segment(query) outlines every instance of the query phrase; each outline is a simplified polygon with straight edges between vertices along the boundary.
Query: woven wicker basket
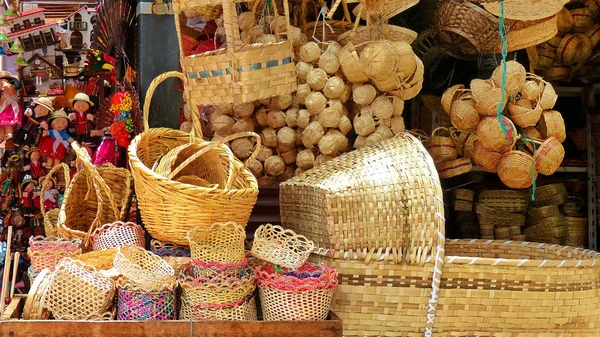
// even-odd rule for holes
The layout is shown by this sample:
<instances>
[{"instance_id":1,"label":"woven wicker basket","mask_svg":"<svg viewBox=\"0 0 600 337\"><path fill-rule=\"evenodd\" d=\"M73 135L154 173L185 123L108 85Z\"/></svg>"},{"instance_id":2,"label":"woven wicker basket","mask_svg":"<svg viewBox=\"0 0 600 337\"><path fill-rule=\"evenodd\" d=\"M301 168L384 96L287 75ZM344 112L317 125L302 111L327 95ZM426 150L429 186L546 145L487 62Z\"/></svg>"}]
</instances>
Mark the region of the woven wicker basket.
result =
<instances>
[{"instance_id":1,"label":"woven wicker basket","mask_svg":"<svg viewBox=\"0 0 600 337\"><path fill-rule=\"evenodd\" d=\"M153 239L150 244L150 251L159 256L164 257L190 257L190 250L188 246L183 246L171 243L158 241Z\"/></svg>"},{"instance_id":2,"label":"woven wicker basket","mask_svg":"<svg viewBox=\"0 0 600 337\"><path fill-rule=\"evenodd\" d=\"M246 235L243 227L233 222L216 223L208 227L197 227L187 233L187 236L191 250L191 257L193 260L207 262L215 262L222 264L238 263L245 260L244 242Z\"/></svg>"},{"instance_id":3,"label":"woven wicker basket","mask_svg":"<svg viewBox=\"0 0 600 337\"><path fill-rule=\"evenodd\" d=\"M539 207L551 205L559 205L563 204L567 201L568 197L568 192L564 184L560 183L550 184L537 187L535 191L533 203L534 207Z\"/></svg>"},{"instance_id":4,"label":"woven wicker basket","mask_svg":"<svg viewBox=\"0 0 600 337\"><path fill-rule=\"evenodd\" d=\"M100 250L119 247L128 244L132 244L141 247L145 247L145 233L141 226L131 222L125 223L121 221L116 221L116 222L105 224L95 230L90 239L93 250Z\"/></svg>"},{"instance_id":5,"label":"woven wicker basket","mask_svg":"<svg viewBox=\"0 0 600 337\"><path fill-rule=\"evenodd\" d=\"M451 130L451 137L454 142L456 146L457 154L464 157L471 158L471 157L477 136L473 133L464 131L456 130Z\"/></svg>"},{"instance_id":6,"label":"woven wicker basket","mask_svg":"<svg viewBox=\"0 0 600 337\"><path fill-rule=\"evenodd\" d=\"M530 187L537 177L538 173L536 169L536 163L533 157L529 154L525 152L516 150L512 150L503 154L497 166L498 175L503 183L507 186L511 188L521 189Z\"/></svg>"},{"instance_id":7,"label":"woven wicker basket","mask_svg":"<svg viewBox=\"0 0 600 337\"><path fill-rule=\"evenodd\" d=\"M120 273L131 281L141 285L161 284L174 277L174 269L164 260L158 256L140 247L129 244L118 248L114 260L114 266Z\"/></svg>"},{"instance_id":8,"label":"woven wicker basket","mask_svg":"<svg viewBox=\"0 0 600 337\"><path fill-rule=\"evenodd\" d=\"M78 260L83 262L88 265L92 266L98 270L106 270L114 268L114 261L117 251L116 247L110 249L100 250L82 254L76 257Z\"/></svg>"},{"instance_id":9,"label":"woven wicker basket","mask_svg":"<svg viewBox=\"0 0 600 337\"><path fill-rule=\"evenodd\" d=\"M524 214L516 213L512 213L492 208L483 203L477 203L475 206L475 210L477 214L480 225L484 225L498 227L506 227L517 226L521 227L525 225L526 216Z\"/></svg>"},{"instance_id":10,"label":"woven wicker basket","mask_svg":"<svg viewBox=\"0 0 600 337\"><path fill-rule=\"evenodd\" d=\"M258 227L255 233L252 249L252 255L277 265L292 269L297 269L304 264L307 260L314 247L314 243L302 235L298 235L289 229L287 230L279 226L269 224Z\"/></svg>"},{"instance_id":11,"label":"woven wicker basket","mask_svg":"<svg viewBox=\"0 0 600 337\"><path fill-rule=\"evenodd\" d=\"M554 37L558 33L557 20L556 14L542 19L529 21L517 21L507 35L507 42L508 52L519 50L538 45ZM499 54L501 53L501 42L495 48L494 53Z\"/></svg>"},{"instance_id":12,"label":"woven wicker basket","mask_svg":"<svg viewBox=\"0 0 600 337\"><path fill-rule=\"evenodd\" d=\"M23 308L23 320L33 320L48 319L52 313L43 307L45 297L49 286L54 275L52 271L48 269L43 269L32 281L31 287L30 287L26 301Z\"/></svg>"},{"instance_id":13,"label":"woven wicker basket","mask_svg":"<svg viewBox=\"0 0 600 337\"><path fill-rule=\"evenodd\" d=\"M81 240L79 239L68 240L51 236L45 237L38 236L34 237L30 237L29 242L28 255L31 260L31 265L34 270L40 271L47 268L53 271L55 267L63 257L70 257L81 254Z\"/></svg>"},{"instance_id":14,"label":"woven wicker basket","mask_svg":"<svg viewBox=\"0 0 600 337\"><path fill-rule=\"evenodd\" d=\"M154 289L148 289L127 281L126 279L120 278L117 284L118 301L117 320L174 320L176 317L176 282L167 283L159 287L154 287Z\"/></svg>"},{"instance_id":15,"label":"woven wicker basket","mask_svg":"<svg viewBox=\"0 0 600 337\"><path fill-rule=\"evenodd\" d=\"M192 116L195 128L191 134L166 128L149 128L148 119L151 98L157 86L166 79L172 76L181 77L177 72L170 72L157 77L151 84L145 99L144 114L145 131L134 138L128 149L130 166L134 180L139 207L145 228L155 239L182 245L187 245L186 233L197 226L209 226L216 222L234 221L245 228L258 194L258 186L255 176L246 168L248 162L255 158L256 152L248 158L244 164L235 158L227 145L216 146L202 157L213 159L206 164L212 167L204 167L208 178L227 172L227 179L222 188L210 188L182 183L159 174L152 169L170 150L198 139L201 146L211 146L210 142L201 141L202 133L199 127L199 113L196 108Z\"/></svg>"},{"instance_id":16,"label":"woven wicker basket","mask_svg":"<svg viewBox=\"0 0 600 337\"><path fill-rule=\"evenodd\" d=\"M471 159L467 157L464 157L453 160L437 163L436 166L440 178L450 178L470 172L472 168L472 164Z\"/></svg>"},{"instance_id":17,"label":"woven wicker basket","mask_svg":"<svg viewBox=\"0 0 600 337\"><path fill-rule=\"evenodd\" d=\"M439 127L432 131L431 137L428 139L426 147L429 153L433 159L435 163L453 160L457 158L456 146L450 135L450 130L444 127ZM445 135L441 132L445 131Z\"/></svg>"},{"instance_id":18,"label":"woven wicker basket","mask_svg":"<svg viewBox=\"0 0 600 337\"><path fill-rule=\"evenodd\" d=\"M89 237L95 229L103 224L126 219L128 215L132 192L131 175L126 168L116 168L109 163L97 168L93 165L87 151L75 143L71 145L76 152L78 160L83 164L83 169L75 175L65 192L64 199L60 209L58 221L58 232L60 236L67 238L79 238L83 240L86 247Z\"/></svg>"},{"instance_id":19,"label":"woven wicker basket","mask_svg":"<svg viewBox=\"0 0 600 337\"><path fill-rule=\"evenodd\" d=\"M487 190L480 193L478 198L478 202L490 208L502 211L518 213L519 212L525 212L528 207L528 198L526 194L520 191L514 190Z\"/></svg>"},{"instance_id":20,"label":"woven wicker basket","mask_svg":"<svg viewBox=\"0 0 600 337\"><path fill-rule=\"evenodd\" d=\"M226 48L186 57L182 53L180 59L182 68L185 75L184 86L189 95L188 102L195 106L202 105L239 104L292 92L296 90L296 68L293 61L294 55L291 41L279 41L279 34L276 35L277 43L243 45L240 35L235 3L231 1L222 1L226 41ZM180 13L189 6L187 1L173 1L175 24L181 49L183 44L180 28ZM287 33L291 31L289 20L289 6L287 0L283 0L284 14Z\"/></svg>"},{"instance_id":21,"label":"woven wicker basket","mask_svg":"<svg viewBox=\"0 0 600 337\"><path fill-rule=\"evenodd\" d=\"M40 208L41 212L44 217L44 228L46 236L58 236L58 226L57 228L58 220L59 208L50 210L51 211L46 212L44 205L40 202ZM70 186L70 169L65 163L61 163L53 167L48 173L45 178L40 191L40 195L44 196L45 190L46 180L54 177L57 173L57 171L62 170L65 182L65 186Z\"/></svg>"},{"instance_id":22,"label":"woven wicker basket","mask_svg":"<svg viewBox=\"0 0 600 337\"><path fill-rule=\"evenodd\" d=\"M345 45L350 41L355 45L359 45L356 50L362 50L363 44L370 41L380 40L382 39L392 41L404 41L411 44L416 40L418 34L412 30L394 25L383 24L380 26L376 25L372 26L354 26L353 29L340 35L337 40L341 45Z\"/></svg>"},{"instance_id":23,"label":"woven wicker basket","mask_svg":"<svg viewBox=\"0 0 600 337\"><path fill-rule=\"evenodd\" d=\"M529 0L525 1L510 0L505 3L505 18L510 19L528 21L537 20L555 16L563 7L568 1L564 0L556 0L534 1ZM490 2L486 1L483 5L485 9L496 16L500 16L500 5L496 2Z\"/></svg>"}]
</instances>

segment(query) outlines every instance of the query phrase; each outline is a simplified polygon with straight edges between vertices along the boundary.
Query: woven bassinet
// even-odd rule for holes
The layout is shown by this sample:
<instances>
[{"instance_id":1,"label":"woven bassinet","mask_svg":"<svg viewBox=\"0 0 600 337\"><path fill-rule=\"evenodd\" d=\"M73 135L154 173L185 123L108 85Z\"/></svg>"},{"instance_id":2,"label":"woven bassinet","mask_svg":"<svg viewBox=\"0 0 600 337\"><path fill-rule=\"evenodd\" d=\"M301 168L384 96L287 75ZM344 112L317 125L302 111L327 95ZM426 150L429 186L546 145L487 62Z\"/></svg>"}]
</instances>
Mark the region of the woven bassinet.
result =
<instances>
[{"instance_id":1,"label":"woven bassinet","mask_svg":"<svg viewBox=\"0 0 600 337\"><path fill-rule=\"evenodd\" d=\"M342 318L345 336L547 336L589 336L594 334L600 321L600 313L597 295L600 288L598 253L575 248L524 242L471 240L445 241L442 193L433 162L417 139L406 134L400 134L394 138L341 156L281 184L281 205L282 225L308 237L320 247L327 265L339 271L339 285L334 294L332 310Z\"/></svg>"},{"instance_id":2,"label":"woven bassinet","mask_svg":"<svg viewBox=\"0 0 600 337\"><path fill-rule=\"evenodd\" d=\"M58 221L58 233L61 237L70 238L79 238L84 241L84 245L88 245L88 238L96 228L106 223L125 220L128 216L132 192L130 172L124 168L117 168L108 163L96 168L91 163L91 159L86 150L73 143L73 147L76 152L78 160L83 164L83 169L75 175L66 190L59 214Z\"/></svg>"},{"instance_id":3,"label":"woven bassinet","mask_svg":"<svg viewBox=\"0 0 600 337\"><path fill-rule=\"evenodd\" d=\"M182 245L189 245L186 236L188 231L199 226L209 226L216 222L225 222L232 221L244 227L246 226L258 194L258 186L255 176L245 167L255 157L256 152L243 163L234 158L229 147L223 144L216 146L198 159L204 163L198 167L204 172L195 171L201 178L211 181L224 176L225 180L218 180L220 188L210 188L182 183L160 174L153 170L163 156L176 147L198 140L198 144L205 147L214 143L202 141L202 133L199 123L199 111L193 108L194 131L190 134L177 130L165 128L149 128L148 119L150 103L155 89L162 81L173 76L183 79L181 73L171 72L160 75L152 82L147 92L143 111L145 131L134 138L128 149L129 161L134 181L139 209L145 228L155 239Z\"/></svg>"},{"instance_id":4,"label":"woven bassinet","mask_svg":"<svg viewBox=\"0 0 600 337\"><path fill-rule=\"evenodd\" d=\"M276 43L243 45L240 36L236 7L234 1L227 0L219 2L223 5L223 15L226 37L226 48L190 56L180 55L181 66L185 75L184 86L190 94L189 103L195 105L214 105L234 103L238 104L257 100L295 91L297 82L293 48L290 40L280 41L278 33ZM180 15L189 5L190 1L182 0L174 0L173 4L175 23L181 50L184 50L180 28ZM289 6L287 0L283 0L284 14L287 32L291 31L289 20Z\"/></svg>"}]
</instances>

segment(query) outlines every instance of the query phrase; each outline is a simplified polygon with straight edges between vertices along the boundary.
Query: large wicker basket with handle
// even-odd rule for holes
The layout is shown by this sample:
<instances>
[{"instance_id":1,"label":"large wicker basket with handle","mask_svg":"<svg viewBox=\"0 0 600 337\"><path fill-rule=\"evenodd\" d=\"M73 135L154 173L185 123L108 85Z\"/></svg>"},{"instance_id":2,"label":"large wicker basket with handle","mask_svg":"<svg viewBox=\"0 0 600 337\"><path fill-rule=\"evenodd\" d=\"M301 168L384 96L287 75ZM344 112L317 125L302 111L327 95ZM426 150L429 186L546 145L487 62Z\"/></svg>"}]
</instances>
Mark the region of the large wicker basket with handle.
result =
<instances>
[{"instance_id":1,"label":"large wicker basket with handle","mask_svg":"<svg viewBox=\"0 0 600 337\"><path fill-rule=\"evenodd\" d=\"M433 162L419 141L408 134L400 134L390 140L343 155L281 184L281 205L282 225L306 236L324 249L315 249L314 253L323 254L327 265L338 270L339 285L334 294L332 308L344 321L344 336L530 336L534 337L567 335L580 337L594 335L600 320L600 311L597 296L600 286L599 253L576 248L525 242L482 240L445 240L442 192Z\"/></svg>"},{"instance_id":2,"label":"large wicker basket with handle","mask_svg":"<svg viewBox=\"0 0 600 337\"><path fill-rule=\"evenodd\" d=\"M148 124L149 106L155 89L162 81L173 76L183 79L182 73L170 72L159 76L151 83L146 96L144 110L144 119L145 131L134 138L128 149L129 161L134 181L141 216L146 229L155 239L182 245L188 245L187 232L199 226L210 226L214 223L233 221L242 226L246 226L258 194L258 185L255 177L247 168L247 163L253 159L260 148L260 141L258 136L256 150L244 164L236 159L229 148L223 142L217 143L203 141L200 127L198 110L194 109L192 116L194 128L191 134L177 130L165 128L156 128L150 129ZM198 148L197 152L182 162L175 160L175 168L165 169L164 175L156 172L153 168L167 168L165 157L174 155L171 151L188 143ZM194 168L193 175L198 176L199 172L206 172L198 178L220 185L217 187L206 187L184 183L173 179L177 173L189 168Z\"/></svg>"},{"instance_id":3,"label":"large wicker basket with handle","mask_svg":"<svg viewBox=\"0 0 600 337\"><path fill-rule=\"evenodd\" d=\"M222 0L223 15L226 37L226 48L185 57L181 52L181 66L185 75L184 86L189 91L191 104L198 105L214 105L234 103L238 104L296 91L296 69L293 61L294 55L291 40L279 41L279 34L275 35L278 42L265 44L260 43L248 45L243 45L240 36L235 2L231 0ZM187 7L189 2L184 0L173 1L175 24L178 34L181 50L184 50L180 28L180 14ZM289 6L287 0L283 0L287 32L291 32L289 20Z\"/></svg>"}]
</instances>

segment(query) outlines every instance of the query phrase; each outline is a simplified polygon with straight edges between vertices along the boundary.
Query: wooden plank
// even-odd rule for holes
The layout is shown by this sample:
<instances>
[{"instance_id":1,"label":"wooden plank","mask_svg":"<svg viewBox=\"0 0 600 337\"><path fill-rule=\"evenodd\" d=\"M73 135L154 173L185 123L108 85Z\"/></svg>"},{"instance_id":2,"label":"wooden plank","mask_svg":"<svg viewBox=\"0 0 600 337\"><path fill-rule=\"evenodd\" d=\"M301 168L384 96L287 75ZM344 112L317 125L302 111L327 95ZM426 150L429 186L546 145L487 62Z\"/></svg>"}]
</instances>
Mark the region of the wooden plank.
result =
<instances>
[{"instance_id":1,"label":"wooden plank","mask_svg":"<svg viewBox=\"0 0 600 337\"><path fill-rule=\"evenodd\" d=\"M0 319L2 320L11 319L18 319L21 317L26 298L27 295L16 294L9 305L6 308L4 313Z\"/></svg>"},{"instance_id":2,"label":"wooden plank","mask_svg":"<svg viewBox=\"0 0 600 337\"><path fill-rule=\"evenodd\" d=\"M114 337L181 337L185 336L198 337L331 337L342 337L342 322L334 313L330 320L310 322L274 322L254 321L250 322L232 321L206 322L170 321L57 321L50 320L46 321L37 320L33 321L14 320L5 321L0 324L0 336L23 337L103 337L107 336Z\"/></svg>"}]
</instances>

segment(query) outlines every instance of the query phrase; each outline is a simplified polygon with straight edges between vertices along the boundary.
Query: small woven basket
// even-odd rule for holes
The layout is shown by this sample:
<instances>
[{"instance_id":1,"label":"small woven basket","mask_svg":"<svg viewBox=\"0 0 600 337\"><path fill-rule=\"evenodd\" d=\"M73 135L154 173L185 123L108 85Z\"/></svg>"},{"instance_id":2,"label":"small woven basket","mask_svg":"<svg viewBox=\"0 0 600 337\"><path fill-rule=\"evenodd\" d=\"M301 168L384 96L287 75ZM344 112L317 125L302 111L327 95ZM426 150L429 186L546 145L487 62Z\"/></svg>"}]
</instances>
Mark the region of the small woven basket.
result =
<instances>
[{"instance_id":1,"label":"small woven basket","mask_svg":"<svg viewBox=\"0 0 600 337\"><path fill-rule=\"evenodd\" d=\"M520 106L515 103L509 102L507 106L510 113L510 119L517 125L522 128L531 127L536 125L542 115L543 111L539 105L539 101L534 107L530 109L527 107Z\"/></svg>"},{"instance_id":2,"label":"small woven basket","mask_svg":"<svg viewBox=\"0 0 600 337\"><path fill-rule=\"evenodd\" d=\"M461 84L457 84L445 90L442 96L441 100L441 104L444 110L448 114L450 114L452 105L455 101L459 99L462 95L470 93L470 90L465 89L465 86Z\"/></svg>"},{"instance_id":3,"label":"small woven basket","mask_svg":"<svg viewBox=\"0 0 600 337\"><path fill-rule=\"evenodd\" d=\"M470 158L464 157L453 160L447 161L436 164L436 167L438 171L440 178L450 178L470 172L472 168L472 163Z\"/></svg>"},{"instance_id":4,"label":"small woven basket","mask_svg":"<svg viewBox=\"0 0 600 337\"><path fill-rule=\"evenodd\" d=\"M229 222L225 223L216 223L208 227L197 227L187 233L187 236L191 251L191 257L193 260L207 262L214 262L222 264L237 263L245 260L244 240L246 236L244 228L234 222Z\"/></svg>"},{"instance_id":5,"label":"small woven basket","mask_svg":"<svg viewBox=\"0 0 600 337\"><path fill-rule=\"evenodd\" d=\"M369 79L360 66L360 60L353 43L349 42L341 49L340 49L337 56L340 64L340 67L347 80L353 83L363 83L368 81Z\"/></svg>"},{"instance_id":6,"label":"small woven basket","mask_svg":"<svg viewBox=\"0 0 600 337\"><path fill-rule=\"evenodd\" d=\"M432 131L431 137L428 139L426 147L429 153L433 159L435 163L453 160L457 158L457 153L456 146L452 139L450 135L450 129L443 127L439 127ZM443 131L446 135L442 135Z\"/></svg>"},{"instance_id":7,"label":"small woven basket","mask_svg":"<svg viewBox=\"0 0 600 337\"><path fill-rule=\"evenodd\" d=\"M497 167L498 171L498 175L503 183L509 187L514 188L527 188L531 186L536 178L538 173L535 169L536 165L533 157L525 152L516 150L512 150L502 155Z\"/></svg>"},{"instance_id":8,"label":"small woven basket","mask_svg":"<svg viewBox=\"0 0 600 337\"><path fill-rule=\"evenodd\" d=\"M491 151L502 153L511 149L516 142L519 136L515 126L511 120L507 116L502 116L501 122L495 117L484 117L477 128L476 134L477 136L477 142L487 149ZM504 125L506 131L506 135L503 131L500 122Z\"/></svg>"},{"instance_id":9,"label":"small woven basket","mask_svg":"<svg viewBox=\"0 0 600 337\"><path fill-rule=\"evenodd\" d=\"M529 217L534 220L534 222L542 219L548 217L556 217L560 215L561 213L559 208L558 205L548 205L550 206L534 207L530 207L527 211Z\"/></svg>"},{"instance_id":10,"label":"small woven basket","mask_svg":"<svg viewBox=\"0 0 600 337\"><path fill-rule=\"evenodd\" d=\"M393 25L383 24L379 25L365 26L356 27L353 29L340 35L337 40L341 45L345 45L350 42L357 46L357 50L362 50L366 42L379 40L396 41L404 41L411 44L416 40L418 34L416 32L409 29Z\"/></svg>"},{"instance_id":11,"label":"small woven basket","mask_svg":"<svg viewBox=\"0 0 600 337\"><path fill-rule=\"evenodd\" d=\"M174 320L176 317L176 282L167 283L160 287L153 287L153 289L148 289L120 278L117 284L118 296L117 307L118 305L117 316L117 320Z\"/></svg>"},{"instance_id":12,"label":"small woven basket","mask_svg":"<svg viewBox=\"0 0 600 337\"><path fill-rule=\"evenodd\" d=\"M148 285L159 283L163 283L174 276L174 269L164 260L158 256L140 247L132 245L125 245L118 248L114 261L114 266L120 273L131 281L139 284Z\"/></svg>"},{"instance_id":13,"label":"small woven basket","mask_svg":"<svg viewBox=\"0 0 600 337\"><path fill-rule=\"evenodd\" d=\"M77 320L97 320L112 319L113 313L109 311L113 303L113 298L115 290L115 285L113 280L98 273L95 268L80 261L69 258L64 258L56 267L55 272L45 298L45 302L44 306L50 310L56 319Z\"/></svg>"},{"instance_id":14,"label":"small woven basket","mask_svg":"<svg viewBox=\"0 0 600 337\"><path fill-rule=\"evenodd\" d=\"M296 272L278 273L270 266L261 266L256 271L261 303L263 311L263 317L265 321L282 321L289 320L310 321L326 319L330 308L334 291L338 283L336 270L328 267L306 264Z\"/></svg>"},{"instance_id":15,"label":"small woven basket","mask_svg":"<svg viewBox=\"0 0 600 337\"><path fill-rule=\"evenodd\" d=\"M48 211L47 212L43 204L44 203L40 203L40 209L42 214L44 218L44 228L46 236L58 236L58 226L57 228L58 220L59 208ZM52 179L56 175L59 170L62 170L65 183L65 187L70 185L70 169L65 163L61 163L55 166L49 171L41 185L40 195L44 195L47 180Z\"/></svg>"},{"instance_id":16,"label":"small woven basket","mask_svg":"<svg viewBox=\"0 0 600 337\"><path fill-rule=\"evenodd\" d=\"M189 247L167 242L162 242L158 240L152 239L150 245L150 251L155 254L162 257L189 257L191 256Z\"/></svg>"},{"instance_id":17,"label":"small woven basket","mask_svg":"<svg viewBox=\"0 0 600 337\"><path fill-rule=\"evenodd\" d=\"M520 191L512 190L508 190L488 190L480 192L478 199L479 203L487 207L501 211L517 213L520 212L525 212L528 207L528 198L526 194Z\"/></svg>"},{"instance_id":18,"label":"small woven basket","mask_svg":"<svg viewBox=\"0 0 600 337\"><path fill-rule=\"evenodd\" d=\"M543 114L538 123L537 128L540 132L544 138L554 137L561 143L565 141L566 137L566 131L564 121L560 112L552 110L548 110L543 112Z\"/></svg>"},{"instance_id":19,"label":"small woven basket","mask_svg":"<svg viewBox=\"0 0 600 337\"><path fill-rule=\"evenodd\" d=\"M30 237L29 242L28 255L31 260L31 265L34 270L40 271L46 268L54 271L55 266L59 263L62 258L67 257L72 257L81 254L81 240L77 239L69 240L52 236L45 237L39 236Z\"/></svg>"},{"instance_id":20,"label":"small woven basket","mask_svg":"<svg viewBox=\"0 0 600 337\"><path fill-rule=\"evenodd\" d=\"M462 189L458 188L460 189L455 189L453 190L453 194L455 199L460 200L473 201L475 192L472 190L466 189Z\"/></svg>"},{"instance_id":21,"label":"small woven basket","mask_svg":"<svg viewBox=\"0 0 600 337\"><path fill-rule=\"evenodd\" d=\"M537 82L541 89L542 94L540 100L539 98L539 103L540 107L544 110L552 109L554 106L558 97L555 91L553 86L540 77L534 74L528 73L526 79L529 80L533 80Z\"/></svg>"},{"instance_id":22,"label":"small woven basket","mask_svg":"<svg viewBox=\"0 0 600 337\"><path fill-rule=\"evenodd\" d=\"M471 157L477 136L473 132L469 132L453 129L455 130L451 130L451 137L454 142L456 146L457 154L464 157L471 158Z\"/></svg>"},{"instance_id":23,"label":"small woven basket","mask_svg":"<svg viewBox=\"0 0 600 337\"><path fill-rule=\"evenodd\" d=\"M130 244L145 248L145 233L141 226L131 222L125 223L121 221L116 221L116 222L105 224L95 230L90 239L93 250L100 250L112 248L117 248L124 245Z\"/></svg>"},{"instance_id":24,"label":"small woven basket","mask_svg":"<svg viewBox=\"0 0 600 337\"><path fill-rule=\"evenodd\" d=\"M536 170L540 173L546 175L552 175L560 166L564 158L565 154L564 148L560 142L554 137L550 137L543 142L537 142L540 144L535 154L536 166Z\"/></svg>"},{"instance_id":25,"label":"small woven basket","mask_svg":"<svg viewBox=\"0 0 600 337\"><path fill-rule=\"evenodd\" d=\"M305 236L296 234L294 231L288 230L276 225L267 224L259 227L254 234L254 240L252 248L252 255L277 265L292 269L297 269L304 264L307 260L314 247L313 241L308 240Z\"/></svg>"},{"instance_id":26,"label":"small woven basket","mask_svg":"<svg viewBox=\"0 0 600 337\"><path fill-rule=\"evenodd\" d=\"M489 207L482 203L476 203L475 208L479 222L482 225L492 226L497 227L524 226L526 218L525 214L516 213L512 213L501 210L496 209Z\"/></svg>"},{"instance_id":27,"label":"small woven basket","mask_svg":"<svg viewBox=\"0 0 600 337\"><path fill-rule=\"evenodd\" d=\"M476 108L475 103L470 95L463 95L452 104L450 113L452 125L459 130L470 131L475 131L480 121L481 117Z\"/></svg>"},{"instance_id":28,"label":"small woven basket","mask_svg":"<svg viewBox=\"0 0 600 337\"><path fill-rule=\"evenodd\" d=\"M481 169L487 172L496 173L497 171L497 165L501 157L501 153L488 150L481 144L479 140L475 140L473 148L471 155L471 158L476 165Z\"/></svg>"},{"instance_id":29,"label":"small woven basket","mask_svg":"<svg viewBox=\"0 0 600 337\"><path fill-rule=\"evenodd\" d=\"M559 205L563 204L567 201L568 197L568 192L564 184L560 183L550 184L537 187L535 191L534 196L533 205L537 207L552 205Z\"/></svg>"}]
</instances>

